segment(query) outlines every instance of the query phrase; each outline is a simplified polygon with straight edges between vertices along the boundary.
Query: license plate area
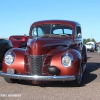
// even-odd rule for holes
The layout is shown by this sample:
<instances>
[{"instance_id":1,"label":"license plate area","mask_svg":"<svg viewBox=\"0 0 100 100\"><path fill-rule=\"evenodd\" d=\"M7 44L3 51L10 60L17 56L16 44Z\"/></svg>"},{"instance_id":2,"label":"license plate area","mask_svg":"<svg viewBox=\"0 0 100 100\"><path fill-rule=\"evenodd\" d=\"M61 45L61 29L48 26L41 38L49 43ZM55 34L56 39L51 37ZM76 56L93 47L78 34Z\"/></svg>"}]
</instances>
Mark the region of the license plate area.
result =
<instances>
[{"instance_id":1,"label":"license plate area","mask_svg":"<svg viewBox=\"0 0 100 100\"><path fill-rule=\"evenodd\" d=\"M11 68L8 68L7 71L8 74L14 74L15 72L15 70Z\"/></svg>"}]
</instances>

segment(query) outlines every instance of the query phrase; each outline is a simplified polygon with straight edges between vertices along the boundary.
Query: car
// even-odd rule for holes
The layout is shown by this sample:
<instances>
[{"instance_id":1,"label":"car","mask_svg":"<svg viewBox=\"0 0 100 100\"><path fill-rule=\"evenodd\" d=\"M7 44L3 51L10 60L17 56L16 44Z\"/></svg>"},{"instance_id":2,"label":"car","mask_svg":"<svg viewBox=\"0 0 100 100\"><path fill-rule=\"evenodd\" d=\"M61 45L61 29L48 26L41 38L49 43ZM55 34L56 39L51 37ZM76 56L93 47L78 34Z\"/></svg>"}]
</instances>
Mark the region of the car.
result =
<instances>
[{"instance_id":1,"label":"car","mask_svg":"<svg viewBox=\"0 0 100 100\"><path fill-rule=\"evenodd\" d=\"M22 35L13 35L9 37L9 40L12 42L13 48L26 48L27 44L28 36Z\"/></svg>"},{"instance_id":2,"label":"car","mask_svg":"<svg viewBox=\"0 0 100 100\"><path fill-rule=\"evenodd\" d=\"M13 47L11 42L8 40L1 38L0 39L0 70L2 66L2 63L3 57L7 50L11 49Z\"/></svg>"},{"instance_id":3,"label":"car","mask_svg":"<svg viewBox=\"0 0 100 100\"><path fill-rule=\"evenodd\" d=\"M78 22L66 20L41 20L43 21L38 21L33 23L30 27L29 36L27 43L27 47L25 49L21 48L13 48L7 51L4 57L2 65L3 65L3 70L4 71L0 72L0 76L3 77L6 82L11 83L15 82L15 80L25 80L29 82L33 83L33 85L37 85L45 83L45 82L56 81L68 82L70 86L74 86L76 87L81 86L82 79L84 72L86 68L87 58L87 52L86 47L83 43L82 39L81 26Z\"/></svg>"},{"instance_id":4,"label":"car","mask_svg":"<svg viewBox=\"0 0 100 100\"><path fill-rule=\"evenodd\" d=\"M96 50L95 43L93 42L87 42L86 45L87 51L94 52Z\"/></svg>"}]
</instances>

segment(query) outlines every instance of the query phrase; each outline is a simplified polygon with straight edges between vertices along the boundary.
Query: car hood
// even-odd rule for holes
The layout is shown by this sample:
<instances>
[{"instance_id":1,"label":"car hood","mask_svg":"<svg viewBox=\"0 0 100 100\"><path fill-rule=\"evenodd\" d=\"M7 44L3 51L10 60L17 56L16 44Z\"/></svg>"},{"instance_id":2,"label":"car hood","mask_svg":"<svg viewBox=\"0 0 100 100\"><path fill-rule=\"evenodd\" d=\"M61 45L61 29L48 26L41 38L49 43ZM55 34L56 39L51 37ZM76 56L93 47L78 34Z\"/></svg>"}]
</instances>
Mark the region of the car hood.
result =
<instances>
[{"instance_id":1,"label":"car hood","mask_svg":"<svg viewBox=\"0 0 100 100\"><path fill-rule=\"evenodd\" d=\"M71 42L71 40L69 39L64 38L60 38L50 37L52 38L48 37L34 37L36 38L28 39L27 46L28 50L29 49L30 54L35 55L47 54L48 52L54 49L64 47L69 47L69 46Z\"/></svg>"}]
</instances>

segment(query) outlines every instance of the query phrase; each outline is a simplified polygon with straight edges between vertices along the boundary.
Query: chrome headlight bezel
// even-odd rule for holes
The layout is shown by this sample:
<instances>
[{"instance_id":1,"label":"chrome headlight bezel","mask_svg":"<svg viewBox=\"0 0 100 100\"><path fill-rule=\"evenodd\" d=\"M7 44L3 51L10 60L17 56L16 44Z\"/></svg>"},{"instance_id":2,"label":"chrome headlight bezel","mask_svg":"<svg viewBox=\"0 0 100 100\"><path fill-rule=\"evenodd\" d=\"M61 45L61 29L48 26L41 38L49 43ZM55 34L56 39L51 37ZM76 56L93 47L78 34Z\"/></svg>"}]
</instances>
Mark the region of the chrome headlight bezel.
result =
<instances>
[{"instance_id":1,"label":"chrome headlight bezel","mask_svg":"<svg viewBox=\"0 0 100 100\"><path fill-rule=\"evenodd\" d=\"M6 65L10 65L14 62L15 56L16 55L12 52L8 52L5 54L4 61Z\"/></svg>"},{"instance_id":2,"label":"chrome headlight bezel","mask_svg":"<svg viewBox=\"0 0 100 100\"><path fill-rule=\"evenodd\" d=\"M71 53L66 53L62 55L62 57L61 62L64 67L66 67L66 68L71 66L73 59L73 57Z\"/></svg>"}]
</instances>

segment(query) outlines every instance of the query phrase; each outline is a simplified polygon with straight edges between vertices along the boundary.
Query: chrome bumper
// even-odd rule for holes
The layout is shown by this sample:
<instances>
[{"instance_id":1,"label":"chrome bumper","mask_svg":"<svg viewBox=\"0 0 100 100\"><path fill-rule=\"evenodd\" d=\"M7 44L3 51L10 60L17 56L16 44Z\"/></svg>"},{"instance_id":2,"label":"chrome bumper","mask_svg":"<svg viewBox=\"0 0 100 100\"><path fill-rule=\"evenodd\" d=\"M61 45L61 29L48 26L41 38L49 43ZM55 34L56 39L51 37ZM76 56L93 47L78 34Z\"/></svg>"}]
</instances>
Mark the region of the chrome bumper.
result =
<instances>
[{"instance_id":1,"label":"chrome bumper","mask_svg":"<svg viewBox=\"0 0 100 100\"><path fill-rule=\"evenodd\" d=\"M40 81L71 81L76 79L76 77L74 76L41 76L33 75L29 75L15 74L11 74L0 72L0 76L8 78L17 79L27 80Z\"/></svg>"}]
</instances>

